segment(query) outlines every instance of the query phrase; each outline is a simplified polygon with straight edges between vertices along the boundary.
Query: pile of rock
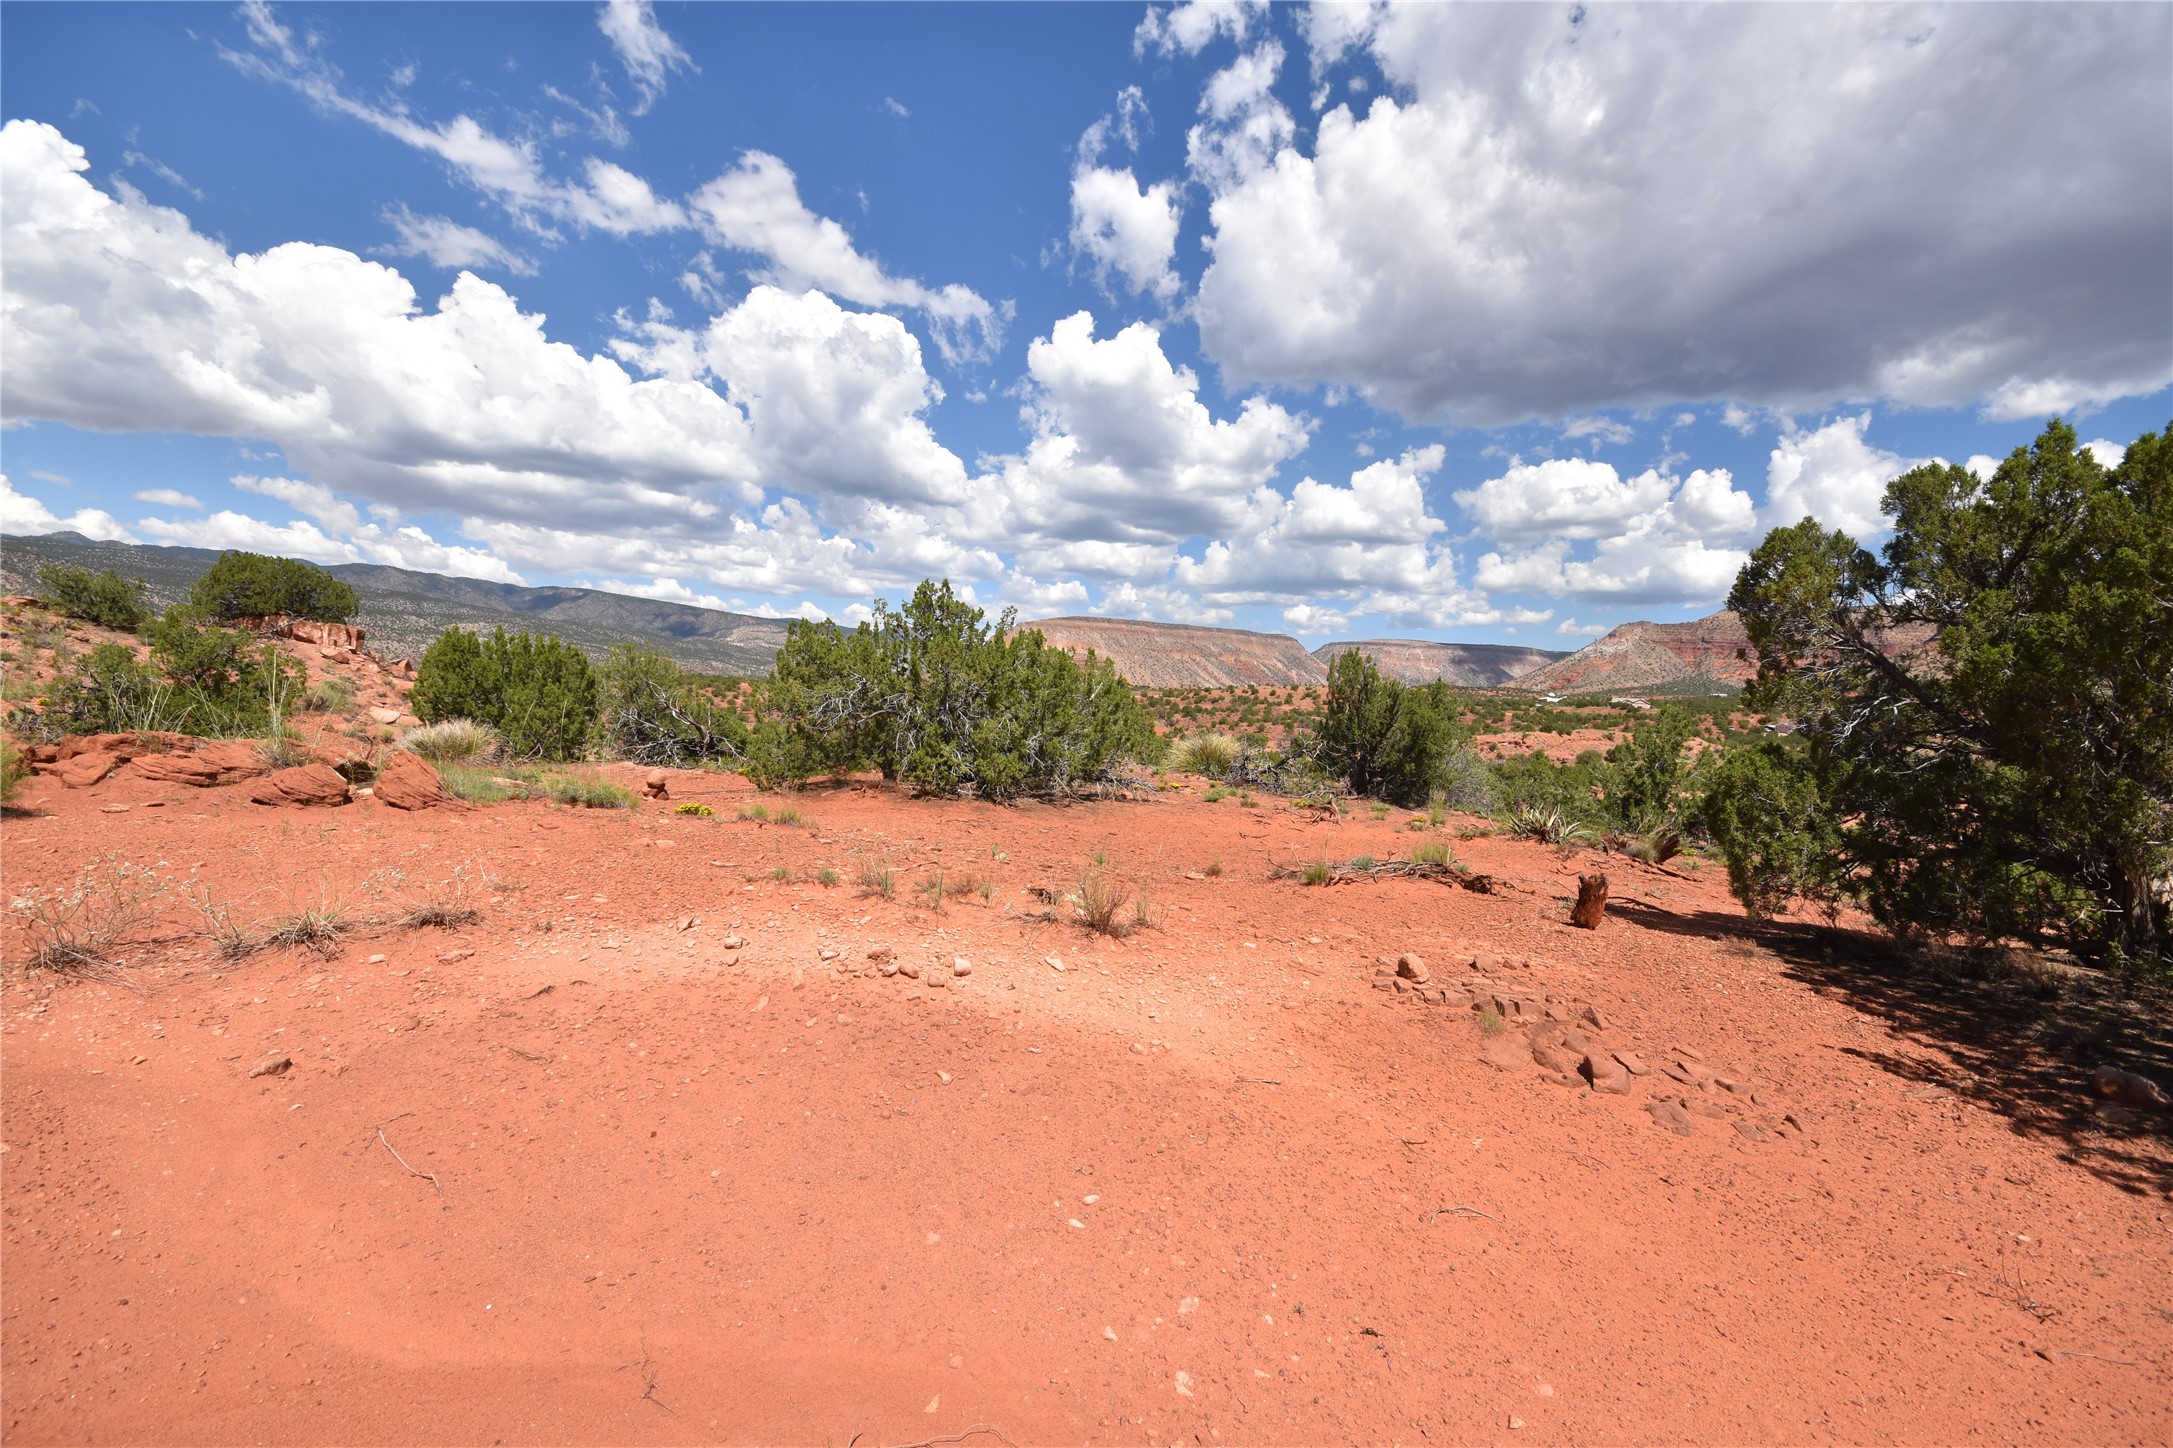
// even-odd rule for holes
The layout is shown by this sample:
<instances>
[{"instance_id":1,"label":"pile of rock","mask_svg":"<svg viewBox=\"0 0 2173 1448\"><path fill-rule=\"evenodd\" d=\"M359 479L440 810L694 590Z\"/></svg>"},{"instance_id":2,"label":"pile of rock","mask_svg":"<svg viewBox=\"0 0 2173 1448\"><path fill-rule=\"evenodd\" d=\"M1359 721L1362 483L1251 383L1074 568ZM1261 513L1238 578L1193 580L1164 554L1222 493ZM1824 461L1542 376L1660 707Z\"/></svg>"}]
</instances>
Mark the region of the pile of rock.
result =
<instances>
[{"instance_id":1,"label":"pile of rock","mask_svg":"<svg viewBox=\"0 0 2173 1448\"><path fill-rule=\"evenodd\" d=\"M1461 965L1454 981L1438 983L1422 958L1409 952L1392 961L1378 960L1373 985L1400 998L1467 1011L1482 1029L1481 1058L1505 1073L1537 1068L1546 1080L1603 1094L1628 1096L1640 1079L1687 1089L1644 1104L1656 1124L1687 1136L1698 1118L1729 1122L1741 1139L1756 1142L1807 1134L1800 1112L1785 1108L1742 1076L1720 1074L1706 1066L1699 1053L1681 1046L1647 1055L1614 1038L1610 1016L1592 1002L1546 992L1528 984L1508 985L1480 971L1492 962L1477 958Z\"/></svg>"},{"instance_id":2,"label":"pile of rock","mask_svg":"<svg viewBox=\"0 0 2173 1448\"><path fill-rule=\"evenodd\" d=\"M926 963L899 959L889 946L877 946L866 953L867 966L861 971L863 975L917 981L930 988L946 988L955 980L970 976L974 968L971 961L961 956L954 956L949 961L933 960Z\"/></svg>"}]
</instances>

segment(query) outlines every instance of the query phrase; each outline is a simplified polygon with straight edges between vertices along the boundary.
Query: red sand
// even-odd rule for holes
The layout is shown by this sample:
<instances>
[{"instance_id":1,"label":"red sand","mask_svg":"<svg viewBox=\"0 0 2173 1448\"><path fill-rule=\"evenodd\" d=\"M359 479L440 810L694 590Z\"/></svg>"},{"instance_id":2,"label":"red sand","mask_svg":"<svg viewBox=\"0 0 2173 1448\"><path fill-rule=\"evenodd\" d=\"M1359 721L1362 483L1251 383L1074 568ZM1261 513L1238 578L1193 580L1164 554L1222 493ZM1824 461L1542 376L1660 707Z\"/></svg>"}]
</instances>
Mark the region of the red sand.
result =
<instances>
[{"instance_id":1,"label":"red sand","mask_svg":"<svg viewBox=\"0 0 2173 1448\"><path fill-rule=\"evenodd\" d=\"M1686 877L1499 840L1458 842L1459 856L1516 888L1496 896L1414 881L1311 888L1268 878L1274 863L1408 849L1394 822L1310 823L1287 810L1165 794L1148 802L1006 809L848 790L803 795L801 830L734 821L753 793L737 778L675 774L672 799L713 803L714 820L511 805L471 813L261 809L239 788L176 791L120 776L87 791L39 778L1 830L11 898L110 850L266 918L320 889L381 910L386 868L413 884L488 871L473 927L355 933L335 959L282 950L222 965L175 893L165 941L134 952L131 989L25 973L22 925L6 927L2 1422L10 1443L954 1442L2161 1442L2173 1437L2169 1166L2162 1135L2055 1129L1983 1091L1975 1063L1743 939L1717 869ZM1718 1118L1677 1137L1646 1114L1662 1077L1609 1097L1486 1065L1476 1015L1372 989L1375 957L1413 949L1451 978L1459 958L1502 957L1494 978L1598 1005L1614 1042L1654 1058L1681 1047L1760 1093L1732 1119L1798 1117L1809 1134L1751 1142ZM1028 916L1096 851L1151 896L1160 924L1121 943ZM1608 869L1619 904L1597 933L1564 923L1577 870ZM944 986L862 974L878 946L915 965L973 964ZM936 869L994 886L933 914L913 889ZM898 869L895 901L855 893L864 859ZM285 1075L248 1076L272 1051L292 1056Z\"/></svg>"}]
</instances>

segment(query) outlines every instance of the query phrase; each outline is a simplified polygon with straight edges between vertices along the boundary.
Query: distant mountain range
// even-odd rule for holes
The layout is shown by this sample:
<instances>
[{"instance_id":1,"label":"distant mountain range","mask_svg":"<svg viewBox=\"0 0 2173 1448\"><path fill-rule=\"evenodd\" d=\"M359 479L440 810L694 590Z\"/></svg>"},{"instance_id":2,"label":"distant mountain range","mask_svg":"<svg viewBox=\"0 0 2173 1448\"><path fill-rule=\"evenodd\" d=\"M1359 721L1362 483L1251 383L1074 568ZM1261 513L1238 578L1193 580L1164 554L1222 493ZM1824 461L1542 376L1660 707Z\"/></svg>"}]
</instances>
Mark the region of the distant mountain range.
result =
<instances>
[{"instance_id":1,"label":"distant mountain range","mask_svg":"<svg viewBox=\"0 0 2173 1448\"><path fill-rule=\"evenodd\" d=\"M1050 643L1074 649L1093 648L1131 682L1148 687L1209 687L1241 685L1307 686L1325 684L1334 657L1356 649L1369 655L1384 674L1410 684L1443 680L1462 687L1497 687L1568 654L1522 646L1399 640L1336 641L1309 652L1292 636L1231 629L1090 617L1060 617L1021 625L1039 630Z\"/></svg>"},{"instance_id":2,"label":"distant mountain range","mask_svg":"<svg viewBox=\"0 0 2173 1448\"><path fill-rule=\"evenodd\" d=\"M365 628L371 649L386 657L417 656L447 626L548 631L596 656L623 642L646 641L663 649L690 671L747 676L765 675L785 637L787 621L578 588L532 588L368 564L343 564L326 570L355 587L362 607L356 622ZM142 578L160 606L180 601L220 554L213 550L94 541L74 532L9 538L0 543L0 575L9 590L35 593L37 568L44 563L74 564Z\"/></svg>"},{"instance_id":3,"label":"distant mountain range","mask_svg":"<svg viewBox=\"0 0 2173 1448\"><path fill-rule=\"evenodd\" d=\"M1577 652L1519 676L1509 687L1543 693L1584 694L1734 692L1754 677L1756 669L1749 657L1749 639L1736 613L1724 610L1704 618L1673 624L1638 622L1621 625Z\"/></svg>"},{"instance_id":4,"label":"distant mountain range","mask_svg":"<svg viewBox=\"0 0 2173 1448\"><path fill-rule=\"evenodd\" d=\"M1143 688L1324 685L1333 658L1354 648L1370 655L1385 674L1411 684L1441 679L1458 686L1563 693L1687 693L1734 690L1751 677L1754 667L1736 654L1748 641L1733 613L1678 624L1628 623L1574 653L1523 646L1406 640L1339 641L1310 652L1291 635L1096 617L1061 617L1026 623L1059 647L1094 650ZM327 570L355 587L372 649L388 657L416 657L445 627L546 629L595 656L627 640L652 642L692 671L747 676L765 675L786 636L787 621L579 588L518 586L368 564L343 564ZM10 591L34 593L41 563L75 564L143 578L160 606L180 601L219 555L213 550L94 541L74 532L0 539L0 582Z\"/></svg>"}]
</instances>

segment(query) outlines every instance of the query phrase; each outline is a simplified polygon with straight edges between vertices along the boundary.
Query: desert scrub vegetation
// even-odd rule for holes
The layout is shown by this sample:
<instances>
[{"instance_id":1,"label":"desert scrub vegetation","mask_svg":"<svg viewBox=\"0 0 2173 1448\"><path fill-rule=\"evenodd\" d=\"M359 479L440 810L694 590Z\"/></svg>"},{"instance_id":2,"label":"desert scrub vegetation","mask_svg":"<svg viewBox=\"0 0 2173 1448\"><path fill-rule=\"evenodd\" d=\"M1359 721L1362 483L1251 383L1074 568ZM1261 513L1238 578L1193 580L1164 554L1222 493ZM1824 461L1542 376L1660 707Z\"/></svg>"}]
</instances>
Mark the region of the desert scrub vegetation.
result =
<instances>
[{"instance_id":1,"label":"desert scrub vegetation","mask_svg":"<svg viewBox=\"0 0 2173 1448\"><path fill-rule=\"evenodd\" d=\"M41 599L56 613L127 633L137 632L154 616L146 598L147 586L142 579L127 579L111 569L96 572L77 565L43 564L36 572Z\"/></svg>"},{"instance_id":2,"label":"desert scrub vegetation","mask_svg":"<svg viewBox=\"0 0 2173 1448\"><path fill-rule=\"evenodd\" d=\"M359 611L359 601L352 587L320 567L294 559L231 550L223 554L191 588L189 603L204 615L223 621L284 614L307 619L345 623Z\"/></svg>"},{"instance_id":3,"label":"desert scrub vegetation","mask_svg":"<svg viewBox=\"0 0 2173 1448\"><path fill-rule=\"evenodd\" d=\"M745 756L749 731L738 709L720 704L662 651L648 645L622 644L613 649L603 668L604 736L622 758L651 767L683 767L736 763Z\"/></svg>"},{"instance_id":4,"label":"desert scrub vegetation","mask_svg":"<svg viewBox=\"0 0 2173 1448\"><path fill-rule=\"evenodd\" d=\"M879 863L871 860L862 862L857 875L857 890L862 897L877 896L887 900L895 898L896 880L894 871Z\"/></svg>"},{"instance_id":5,"label":"desert scrub vegetation","mask_svg":"<svg viewBox=\"0 0 2173 1448\"><path fill-rule=\"evenodd\" d=\"M546 793L531 769L519 766L492 766L469 763L447 762L437 766L444 788L454 797L471 803L493 804L515 799L537 798Z\"/></svg>"},{"instance_id":6,"label":"desert scrub vegetation","mask_svg":"<svg viewBox=\"0 0 2173 1448\"><path fill-rule=\"evenodd\" d=\"M599 689L595 672L584 653L552 635L506 634L501 626L488 639L461 628L447 629L423 652L409 705L427 724L455 718L473 720L494 728L513 757L560 763L584 757L599 714Z\"/></svg>"},{"instance_id":7,"label":"desert scrub vegetation","mask_svg":"<svg viewBox=\"0 0 2173 1448\"><path fill-rule=\"evenodd\" d=\"M676 805L673 811L675 815L688 817L709 818L715 816L716 810L708 804L696 802L686 802Z\"/></svg>"},{"instance_id":8,"label":"desert scrub vegetation","mask_svg":"<svg viewBox=\"0 0 2173 1448\"><path fill-rule=\"evenodd\" d=\"M1764 912L1791 891L1838 893L1901 937L2061 943L2104 965L2165 971L2173 951L2166 880L2173 875L2173 532L2173 431L2142 434L2109 469L2057 418L1985 478L1948 463L1913 468L1890 481L1881 503L1892 533L1877 555L1812 518L1770 532L1740 572L1727 603L1741 615L1760 670L1745 703L1798 721L1794 741L1731 749L1705 813L1745 906Z\"/></svg>"},{"instance_id":9,"label":"desert scrub vegetation","mask_svg":"<svg viewBox=\"0 0 2173 1448\"><path fill-rule=\"evenodd\" d=\"M351 680L342 675L332 675L311 686L303 697L303 706L307 711L326 713L348 713L353 711L357 702L355 687Z\"/></svg>"},{"instance_id":10,"label":"desert scrub vegetation","mask_svg":"<svg viewBox=\"0 0 2173 1448\"><path fill-rule=\"evenodd\" d=\"M130 645L114 642L99 644L79 659L55 654L55 674L44 694L45 708L26 717L26 732L48 738L71 734L167 730L214 737L244 737L266 734L283 713L285 701L301 694L302 669L247 632L208 625L187 608L175 608L142 629L149 646L149 661L140 660Z\"/></svg>"},{"instance_id":11,"label":"desert scrub vegetation","mask_svg":"<svg viewBox=\"0 0 2173 1448\"><path fill-rule=\"evenodd\" d=\"M0 735L0 805L12 803L22 782L29 776L30 770L22 752L12 739Z\"/></svg>"},{"instance_id":12,"label":"desert scrub vegetation","mask_svg":"<svg viewBox=\"0 0 2173 1448\"><path fill-rule=\"evenodd\" d=\"M24 927L30 945L28 964L31 969L78 975L106 975L119 948L140 939L157 918L167 885L152 868L136 865L115 855L108 855L83 867L72 886L34 889L13 900L11 907Z\"/></svg>"},{"instance_id":13,"label":"desert scrub vegetation","mask_svg":"<svg viewBox=\"0 0 2173 1448\"><path fill-rule=\"evenodd\" d=\"M761 697L766 714L749 745L748 771L759 785L792 784L817 776L869 769L935 794L969 793L998 801L1067 791L1111 779L1126 760L1152 761L1162 744L1128 686L1105 660L1048 647L1037 631L1014 632L1014 611L990 624L980 610L957 598L948 582L923 582L896 611L879 599L872 618L849 632L832 623L793 622Z\"/></svg>"}]
</instances>

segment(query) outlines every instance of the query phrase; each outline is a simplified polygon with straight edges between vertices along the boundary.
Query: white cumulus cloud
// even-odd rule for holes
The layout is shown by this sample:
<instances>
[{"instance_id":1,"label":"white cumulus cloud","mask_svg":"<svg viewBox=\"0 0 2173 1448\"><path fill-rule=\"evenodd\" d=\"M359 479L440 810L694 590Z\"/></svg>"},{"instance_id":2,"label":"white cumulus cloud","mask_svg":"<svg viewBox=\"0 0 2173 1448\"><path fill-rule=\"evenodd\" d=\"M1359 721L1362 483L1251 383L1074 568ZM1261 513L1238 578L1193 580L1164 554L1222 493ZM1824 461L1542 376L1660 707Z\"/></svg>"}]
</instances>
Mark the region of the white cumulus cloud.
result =
<instances>
[{"instance_id":1,"label":"white cumulus cloud","mask_svg":"<svg viewBox=\"0 0 2173 1448\"><path fill-rule=\"evenodd\" d=\"M1713 398L1801 411L1880 396L1915 405L1978 404L1994 417L2038 415L2156 390L2173 378L2173 269L2165 265L2173 212L2173 10L2165 6L1385 6L1313 14L1304 24L1319 69L1363 46L1393 84L1361 114L1341 104L1323 114L1309 150L1275 125L1272 97L1236 66L1210 81L1195 175L1211 186L1212 259L1195 298L1204 347L1234 384L1348 385L1409 418L1487 424ZM1247 127L1215 119L1252 96Z\"/></svg>"},{"instance_id":2,"label":"white cumulus cloud","mask_svg":"<svg viewBox=\"0 0 2173 1448\"><path fill-rule=\"evenodd\" d=\"M1785 526L1811 515L1828 529L1839 529L1865 540L1886 531L1888 524L1880 505L1887 485L1894 477L1928 460L1905 458L1866 441L1870 412L1840 416L1812 430L1787 423L1770 455L1765 516L1768 526Z\"/></svg>"}]
</instances>

